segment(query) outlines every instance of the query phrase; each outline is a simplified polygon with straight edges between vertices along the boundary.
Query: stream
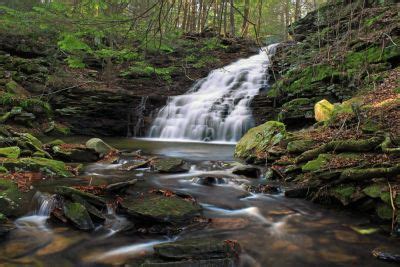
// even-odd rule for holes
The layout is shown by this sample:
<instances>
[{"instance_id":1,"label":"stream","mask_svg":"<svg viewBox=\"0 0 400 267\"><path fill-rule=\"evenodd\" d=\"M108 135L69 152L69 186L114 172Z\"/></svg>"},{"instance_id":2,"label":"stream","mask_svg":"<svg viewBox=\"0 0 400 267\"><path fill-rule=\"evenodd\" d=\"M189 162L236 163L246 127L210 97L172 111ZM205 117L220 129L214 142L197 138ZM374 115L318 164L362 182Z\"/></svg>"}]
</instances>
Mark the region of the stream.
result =
<instances>
[{"instance_id":1,"label":"stream","mask_svg":"<svg viewBox=\"0 0 400 267\"><path fill-rule=\"evenodd\" d=\"M83 174L75 178L45 180L35 184L30 210L26 215L14 221L15 227L0 246L0 260L18 266L101 266L120 265L135 266L136 259L146 255L151 255L153 246L162 243L190 238L215 238L223 240L237 240L242 248L239 262L240 266L388 266L392 264L379 261L371 255L371 250L379 246L396 246L397 244L381 234L360 235L351 227L369 227L367 219L357 214L335 210L330 210L306 201L286 198L281 194L252 194L243 189L241 183L256 184L256 179L249 179L231 174L230 169L236 164L233 157L234 145L221 143L181 142L157 142L143 139L105 138L107 142L119 149L129 151L141 150L143 154L171 157L180 157L190 162L191 168L188 173L178 174L160 174L145 168L127 172L118 168L121 164L131 161L130 156L121 157L119 164L104 164L96 163L86 165ZM164 189L188 193L202 205L204 218L213 219L203 228L184 229L181 233L171 236L153 234L130 234L128 230L131 226L128 219L116 213L112 206L108 207L106 222L91 232L82 232L62 224L48 220L54 200L51 191L55 185L91 185L129 180L136 177L140 182L139 187ZM224 178L221 183L211 186L197 184L195 178L201 174L217 175ZM73 142L86 140L74 137Z\"/></svg>"}]
</instances>

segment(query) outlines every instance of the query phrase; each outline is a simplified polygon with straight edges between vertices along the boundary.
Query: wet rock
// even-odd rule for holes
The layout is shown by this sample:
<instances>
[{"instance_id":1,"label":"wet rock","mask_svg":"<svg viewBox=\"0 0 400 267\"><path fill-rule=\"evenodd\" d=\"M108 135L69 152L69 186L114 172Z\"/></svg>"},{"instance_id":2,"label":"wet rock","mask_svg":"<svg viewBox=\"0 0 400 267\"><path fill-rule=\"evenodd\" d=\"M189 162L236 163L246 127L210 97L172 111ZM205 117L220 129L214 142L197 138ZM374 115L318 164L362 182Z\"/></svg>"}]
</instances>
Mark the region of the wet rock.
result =
<instances>
[{"instance_id":1,"label":"wet rock","mask_svg":"<svg viewBox=\"0 0 400 267\"><path fill-rule=\"evenodd\" d=\"M286 134L286 128L284 124L280 122L274 121L269 121L259 126L255 127L251 129L241 138L236 146L235 151L235 156L241 158L247 158L265 150L269 147L273 146L277 144L285 138Z\"/></svg>"},{"instance_id":2,"label":"wet rock","mask_svg":"<svg viewBox=\"0 0 400 267\"><path fill-rule=\"evenodd\" d=\"M10 222L9 222L7 218L4 214L0 213L0 237L4 237L6 235L12 230L16 227Z\"/></svg>"},{"instance_id":3,"label":"wet rock","mask_svg":"<svg viewBox=\"0 0 400 267\"><path fill-rule=\"evenodd\" d=\"M236 266L235 260L231 258L226 258L228 259L214 259L198 260L176 261L170 262L154 261L149 261L142 264L141 267L157 267L155 266L164 267L232 267Z\"/></svg>"},{"instance_id":4,"label":"wet rock","mask_svg":"<svg viewBox=\"0 0 400 267\"><path fill-rule=\"evenodd\" d=\"M22 205L23 201L23 195L18 189L18 188L17 184L10 180L2 179L0 179L0 213L2 213L6 216L15 216L18 212Z\"/></svg>"},{"instance_id":5,"label":"wet rock","mask_svg":"<svg viewBox=\"0 0 400 267\"><path fill-rule=\"evenodd\" d=\"M200 214L202 208L196 203L182 198L175 195L169 196L152 193L135 199L131 198L124 199L121 204L121 208L131 217L140 222L166 223L179 224L192 220L196 216Z\"/></svg>"},{"instance_id":6,"label":"wet rock","mask_svg":"<svg viewBox=\"0 0 400 267\"><path fill-rule=\"evenodd\" d=\"M90 230L94 229L94 225L91 219L89 214L84 206L80 203L66 202L64 205L63 209L65 217L72 222L74 226L81 230Z\"/></svg>"},{"instance_id":7,"label":"wet rock","mask_svg":"<svg viewBox=\"0 0 400 267\"><path fill-rule=\"evenodd\" d=\"M145 168L149 167L150 163L150 161L141 161L139 162L135 161L131 161L131 162L124 163L121 167L122 170L129 171L134 170L140 168Z\"/></svg>"},{"instance_id":8,"label":"wet rock","mask_svg":"<svg viewBox=\"0 0 400 267\"><path fill-rule=\"evenodd\" d=\"M132 179L132 180L121 182L110 184L106 187L106 191L111 192L123 192L129 188L131 186L132 186L137 183L137 179Z\"/></svg>"},{"instance_id":9,"label":"wet rock","mask_svg":"<svg viewBox=\"0 0 400 267\"><path fill-rule=\"evenodd\" d=\"M20 148L15 146L10 147L0 148L0 157L11 158L15 159L18 158L21 152Z\"/></svg>"},{"instance_id":10,"label":"wet rock","mask_svg":"<svg viewBox=\"0 0 400 267\"><path fill-rule=\"evenodd\" d=\"M303 198L307 197L308 193L310 192L310 188L308 187L303 187L299 186L297 187L289 188L285 190L285 197L292 198Z\"/></svg>"},{"instance_id":11,"label":"wet rock","mask_svg":"<svg viewBox=\"0 0 400 267\"><path fill-rule=\"evenodd\" d=\"M400 263L400 250L396 247L397 248L390 247L392 248L386 247L377 247L379 248L375 248L372 252L372 255L378 259L385 261L391 262Z\"/></svg>"},{"instance_id":12,"label":"wet rock","mask_svg":"<svg viewBox=\"0 0 400 267\"><path fill-rule=\"evenodd\" d=\"M197 184L203 185L206 186L210 186L218 184L225 184L226 182L224 178L220 177L210 176L206 176L206 175L204 176L200 176L193 179L193 181Z\"/></svg>"},{"instance_id":13,"label":"wet rock","mask_svg":"<svg viewBox=\"0 0 400 267\"><path fill-rule=\"evenodd\" d=\"M101 154L106 154L112 150L114 150L114 148L109 145L102 140L98 138L92 138L86 142L86 147L93 149L98 153Z\"/></svg>"},{"instance_id":14,"label":"wet rock","mask_svg":"<svg viewBox=\"0 0 400 267\"><path fill-rule=\"evenodd\" d=\"M88 148L82 145L76 144L62 144L60 145L56 145L52 147L52 154L54 158L62 160L68 162L93 162L98 160L99 159L99 155L98 154L94 149Z\"/></svg>"},{"instance_id":15,"label":"wet rock","mask_svg":"<svg viewBox=\"0 0 400 267\"><path fill-rule=\"evenodd\" d=\"M187 172L191 169L190 168L189 164L185 161L181 159L175 158L166 158L162 159L157 159L152 162L152 167L157 171L161 173L176 173Z\"/></svg>"},{"instance_id":16,"label":"wet rock","mask_svg":"<svg viewBox=\"0 0 400 267\"><path fill-rule=\"evenodd\" d=\"M90 215L93 220L98 221L102 221L106 220L106 218L102 213L102 212L81 197L77 195L72 195L71 199L75 202L76 202L84 206Z\"/></svg>"},{"instance_id":17,"label":"wet rock","mask_svg":"<svg viewBox=\"0 0 400 267\"><path fill-rule=\"evenodd\" d=\"M105 207L106 203L105 199L102 198L93 194L81 191L77 189L71 187L61 186L57 186L54 191L58 194L68 198L73 198L75 195L80 197L91 204L92 204L98 207Z\"/></svg>"},{"instance_id":18,"label":"wet rock","mask_svg":"<svg viewBox=\"0 0 400 267\"><path fill-rule=\"evenodd\" d=\"M257 178L260 176L260 172L261 173L259 168L250 166L238 166L233 169L232 173L237 175L241 175L252 178Z\"/></svg>"},{"instance_id":19,"label":"wet rock","mask_svg":"<svg viewBox=\"0 0 400 267\"><path fill-rule=\"evenodd\" d=\"M158 257L173 260L198 259L200 260L205 259L215 259L232 258L236 257L240 254L241 250L240 245L236 242L227 240L221 241L214 239L191 239L189 240L185 240L169 243L161 244L154 246L154 252Z\"/></svg>"},{"instance_id":20,"label":"wet rock","mask_svg":"<svg viewBox=\"0 0 400 267\"><path fill-rule=\"evenodd\" d=\"M20 170L31 171L35 171L35 172L39 171L46 174L54 176L69 177L73 176L71 172L67 168L64 162L59 161L50 159L37 157L31 158L24 158L14 159L4 158L0 158L0 164L9 170L15 171Z\"/></svg>"}]
</instances>

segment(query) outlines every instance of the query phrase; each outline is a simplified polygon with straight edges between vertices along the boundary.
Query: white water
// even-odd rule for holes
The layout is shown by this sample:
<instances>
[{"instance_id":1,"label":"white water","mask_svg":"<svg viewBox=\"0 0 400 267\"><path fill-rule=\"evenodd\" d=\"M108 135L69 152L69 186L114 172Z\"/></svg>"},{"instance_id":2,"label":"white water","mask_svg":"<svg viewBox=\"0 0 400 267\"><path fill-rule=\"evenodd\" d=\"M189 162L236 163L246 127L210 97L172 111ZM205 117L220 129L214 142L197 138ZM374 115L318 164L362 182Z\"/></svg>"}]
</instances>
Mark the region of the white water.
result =
<instances>
[{"instance_id":1,"label":"white water","mask_svg":"<svg viewBox=\"0 0 400 267\"><path fill-rule=\"evenodd\" d=\"M268 76L269 56L275 52L276 45L272 45L267 48L261 49L258 54L248 58L239 60L223 68L212 71L207 77L198 81L186 94L178 96L172 97L164 108L160 111L151 128L149 134L150 138L176 139L206 141L212 141L212 140L233 142L239 140L248 129L254 126L251 110L249 108L252 98L258 94L261 88L265 88L268 83Z\"/></svg>"}]
</instances>

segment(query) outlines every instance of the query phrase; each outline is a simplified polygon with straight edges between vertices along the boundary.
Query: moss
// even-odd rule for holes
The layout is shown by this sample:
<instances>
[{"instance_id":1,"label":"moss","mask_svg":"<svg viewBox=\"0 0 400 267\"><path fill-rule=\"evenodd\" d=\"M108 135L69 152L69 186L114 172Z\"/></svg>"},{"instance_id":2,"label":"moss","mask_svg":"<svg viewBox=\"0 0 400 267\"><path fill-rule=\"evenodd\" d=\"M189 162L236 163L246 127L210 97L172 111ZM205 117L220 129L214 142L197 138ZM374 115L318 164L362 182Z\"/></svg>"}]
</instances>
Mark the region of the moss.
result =
<instances>
[{"instance_id":1,"label":"moss","mask_svg":"<svg viewBox=\"0 0 400 267\"><path fill-rule=\"evenodd\" d=\"M328 121L331 117L335 106L325 99L323 99L315 104L314 108L314 112L316 121L320 122L323 121Z\"/></svg>"},{"instance_id":2,"label":"moss","mask_svg":"<svg viewBox=\"0 0 400 267\"><path fill-rule=\"evenodd\" d=\"M18 171L18 170L31 171L40 171L47 174L51 175L55 175L65 177L69 177L73 175L68 171L66 166L64 162L49 159L45 158L22 158L16 159L0 158L0 165L2 165L9 170Z\"/></svg>"},{"instance_id":3,"label":"moss","mask_svg":"<svg viewBox=\"0 0 400 267\"><path fill-rule=\"evenodd\" d=\"M2 213L6 215L7 216L13 215L13 214L16 210L20 208L20 204L23 198L22 194L18 189L17 185L13 181L4 179L0 179L0 213Z\"/></svg>"},{"instance_id":4,"label":"moss","mask_svg":"<svg viewBox=\"0 0 400 267\"><path fill-rule=\"evenodd\" d=\"M15 146L14 147L10 147L0 148L0 157L13 158L15 159L18 158L21 152L20 148Z\"/></svg>"},{"instance_id":5,"label":"moss","mask_svg":"<svg viewBox=\"0 0 400 267\"><path fill-rule=\"evenodd\" d=\"M288 143L287 147L287 151L290 153L296 154L305 152L306 151L312 149L312 148L315 144L315 141L311 140L296 140Z\"/></svg>"},{"instance_id":6,"label":"moss","mask_svg":"<svg viewBox=\"0 0 400 267\"><path fill-rule=\"evenodd\" d=\"M397 46L389 46L383 49L379 46L373 46L365 50L356 52L351 52L346 55L344 66L347 68L358 68L363 65L368 64L383 62L396 58L400 56L400 48Z\"/></svg>"},{"instance_id":7,"label":"moss","mask_svg":"<svg viewBox=\"0 0 400 267\"><path fill-rule=\"evenodd\" d=\"M387 204L383 203L381 203L376 206L376 213L378 216L380 218L384 220L391 220L393 215L393 211L392 207Z\"/></svg>"},{"instance_id":8,"label":"moss","mask_svg":"<svg viewBox=\"0 0 400 267\"><path fill-rule=\"evenodd\" d=\"M235 151L235 156L241 158L246 158L255 154L262 152L267 148L275 145L282 141L286 136L286 128L284 124L280 122L274 121L269 121L259 126L255 127L251 129L241 138L236 146Z\"/></svg>"},{"instance_id":9,"label":"moss","mask_svg":"<svg viewBox=\"0 0 400 267\"><path fill-rule=\"evenodd\" d=\"M7 91L11 93L12 93L17 89L18 85L15 81L12 81L8 82L5 86Z\"/></svg>"},{"instance_id":10,"label":"moss","mask_svg":"<svg viewBox=\"0 0 400 267\"><path fill-rule=\"evenodd\" d=\"M386 191L387 192L381 192L380 197L381 200L387 204L391 205L391 198L390 193Z\"/></svg>"},{"instance_id":11,"label":"moss","mask_svg":"<svg viewBox=\"0 0 400 267\"><path fill-rule=\"evenodd\" d=\"M9 93L1 93L0 91L0 104L4 106L10 106L8 107L18 106L22 107L25 111L36 113L35 111L37 111L39 107L40 108L42 112L49 116L51 115L52 111L51 107L48 103L43 101L38 98L26 98L22 97Z\"/></svg>"},{"instance_id":12,"label":"moss","mask_svg":"<svg viewBox=\"0 0 400 267\"><path fill-rule=\"evenodd\" d=\"M376 198L380 197L382 190L386 188L386 186L382 184L373 184L363 189L363 193L372 198Z\"/></svg>"},{"instance_id":13,"label":"moss","mask_svg":"<svg viewBox=\"0 0 400 267\"><path fill-rule=\"evenodd\" d=\"M320 154L315 160L309 161L302 167L302 171L305 172L309 172L322 170L327 164L332 156L328 154Z\"/></svg>"},{"instance_id":14,"label":"moss","mask_svg":"<svg viewBox=\"0 0 400 267\"><path fill-rule=\"evenodd\" d=\"M5 167L1 166L0 167L0 174L3 173L7 173L8 171Z\"/></svg>"},{"instance_id":15,"label":"moss","mask_svg":"<svg viewBox=\"0 0 400 267\"><path fill-rule=\"evenodd\" d=\"M64 213L67 218L78 228L82 230L90 230L94 228L94 226L89 214L86 209L82 204L78 203L66 203L64 206Z\"/></svg>"},{"instance_id":16,"label":"moss","mask_svg":"<svg viewBox=\"0 0 400 267\"><path fill-rule=\"evenodd\" d=\"M340 201L343 205L347 205L350 203L352 196L356 191L356 188L352 185L340 185L331 189L331 194Z\"/></svg>"}]
</instances>

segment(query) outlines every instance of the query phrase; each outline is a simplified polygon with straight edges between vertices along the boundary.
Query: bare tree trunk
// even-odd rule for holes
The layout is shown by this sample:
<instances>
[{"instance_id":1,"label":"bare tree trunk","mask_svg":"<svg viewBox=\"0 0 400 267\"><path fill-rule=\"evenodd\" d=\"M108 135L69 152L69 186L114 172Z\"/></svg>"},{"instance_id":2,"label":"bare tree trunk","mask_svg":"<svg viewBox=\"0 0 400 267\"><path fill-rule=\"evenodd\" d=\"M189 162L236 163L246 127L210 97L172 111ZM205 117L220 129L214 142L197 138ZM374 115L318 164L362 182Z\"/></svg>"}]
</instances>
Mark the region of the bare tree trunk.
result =
<instances>
[{"instance_id":1,"label":"bare tree trunk","mask_svg":"<svg viewBox=\"0 0 400 267\"><path fill-rule=\"evenodd\" d=\"M228 0L225 0L224 3L224 22L223 20L224 24L224 36L227 36L227 8Z\"/></svg>"},{"instance_id":2,"label":"bare tree trunk","mask_svg":"<svg viewBox=\"0 0 400 267\"><path fill-rule=\"evenodd\" d=\"M295 21L299 20L301 17L301 0L296 0L295 3Z\"/></svg>"},{"instance_id":3,"label":"bare tree trunk","mask_svg":"<svg viewBox=\"0 0 400 267\"><path fill-rule=\"evenodd\" d=\"M257 25L256 30L257 28L257 34L260 34L261 24L262 15L262 11L263 1L261 0L259 0L258 5L258 12Z\"/></svg>"},{"instance_id":4,"label":"bare tree trunk","mask_svg":"<svg viewBox=\"0 0 400 267\"><path fill-rule=\"evenodd\" d=\"M219 8L219 12L218 23L219 25L218 30L218 34L221 35L222 31L222 26L223 16L224 6L225 0L221 0L221 2Z\"/></svg>"},{"instance_id":5,"label":"bare tree trunk","mask_svg":"<svg viewBox=\"0 0 400 267\"><path fill-rule=\"evenodd\" d=\"M235 29L234 12L234 0L230 0L230 33L233 38L235 35Z\"/></svg>"},{"instance_id":6,"label":"bare tree trunk","mask_svg":"<svg viewBox=\"0 0 400 267\"><path fill-rule=\"evenodd\" d=\"M202 30L201 25L202 21L203 5L203 0L199 0L199 13L197 19L197 31L200 33Z\"/></svg>"},{"instance_id":7,"label":"bare tree trunk","mask_svg":"<svg viewBox=\"0 0 400 267\"><path fill-rule=\"evenodd\" d=\"M188 4L187 0L183 0L184 2L184 11L183 9L184 14L182 23L181 27L185 33L187 31L187 27L188 15Z\"/></svg>"},{"instance_id":8,"label":"bare tree trunk","mask_svg":"<svg viewBox=\"0 0 400 267\"><path fill-rule=\"evenodd\" d=\"M243 37L247 36L248 28L248 23L250 7L250 0L245 0L245 3L243 16L242 31L242 35Z\"/></svg>"},{"instance_id":9,"label":"bare tree trunk","mask_svg":"<svg viewBox=\"0 0 400 267\"><path fill-rule=\"evenodd\" d=\"M284 11L285 16L285 20L284 39L286 42L288 39L288 27L290 23L290 12L289 10L290 0L285 0Z\"/></svg>"},{"instance_id":10,"label":"bare tree trunk","mask_svg":"<svg viewBox=\"0 0 400 267\"><path fill-rule=\"evenodd\" d=\"M177 14L175 21L175 28L179 28L180 24L179 25L180 21L180 15L183 3L181 2L184 0L180 0L179 3L178 7Z\"/></svg>"},{"instance_id":11,"label":"bare tree trunk","mask_svg":"<svg viewBox=\"0 0 400 267\"><path fill-rule=\"evenodd\" d=\"M196 32L196 0L192 0L191 17L191 26L190 28L191 32Z\"/></svg>"}]
</instances>

